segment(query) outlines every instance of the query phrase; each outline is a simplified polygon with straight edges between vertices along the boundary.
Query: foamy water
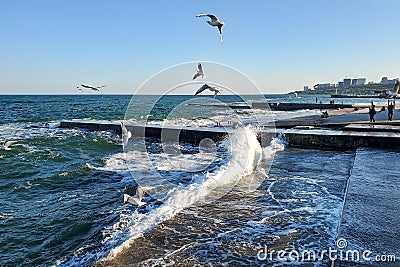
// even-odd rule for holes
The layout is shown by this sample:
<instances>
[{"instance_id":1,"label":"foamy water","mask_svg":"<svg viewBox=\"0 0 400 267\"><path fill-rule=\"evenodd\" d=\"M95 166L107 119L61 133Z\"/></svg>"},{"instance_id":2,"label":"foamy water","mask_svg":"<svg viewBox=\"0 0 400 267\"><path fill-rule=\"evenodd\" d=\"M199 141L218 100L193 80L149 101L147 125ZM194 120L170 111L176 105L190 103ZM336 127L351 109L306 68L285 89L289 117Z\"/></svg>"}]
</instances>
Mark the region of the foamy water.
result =
<instances>
[{"instance_id":1,"label":"foamy water","mask_svg":"<svg viewBox=\"0 0 400 267\"><path fill-rule=\"evenodd\" d=\"M144 145L133 137L123 151L121 137L111 132L89 132L78 129L57 129L60 120L68 119L106 121L121 121L130 96L48 96L26 97L1 97L3 110L0 127L0 146L9 140L16 141L8 150L0 150L0 201L1 205L0 222L0 265L38 266L55 264L65 266L110 265L114 266L131 265L147 266L174 265L214 265L245 266L272 264L283 266L287 264L275 260L259 261L256 253L266 245L274 249L326 249L335 243L345 187L355 156L360 177L373 173L360 157L368 158L372 169L375 156L379 155L379 162L391 162L396 154L372 151L346 152L286 149L278 137L264 148L260 147L251 128L238 128L233 136L221 143L196 146L147 140ZM311 115L313 111L273 112L262 110L232 112L226 109L192 107L184 112L169 113L179 102L189 100L192 96L170 96L149 115L139 111L133 121L155 124L215 127L217 121L230 130L235 122L244 126L258 120L261 124L282 118ZM148 205L143 208L123 204L123 193L134 194L137 185L158 185L160 190L143 199ZM142 96L137 99L139 107L152 102L153 96ZM271 97L272 101L300 101L280 96ZM227 96L217 96L229 102L238 101ZM365 240L357 245L368 247L370 243ZM316 101L313 97L308 100L301 98L304 102ZM360 229L369 229L366 222ZM388 229L388 236L396 233Z\"/></svg>"},{"instance_id":2,"label":"foamy water","mask_svg":"<svg viewBox=\"0 0 400 267\"><path fill-rule=\"evenodd\" d=\"M147 199L150 203L144 214L136 209L130 214L121 214L120 220L109 229L106 229L102 243L105 260L109 260L134 243L136 239L166 220L170 219L183 210L201 201L201 205L216 201L231 190L242 178L253 174L261 160L271 159L274 153L283 149L284 145L274 140L270 147L262 149L253 130L249 127L245 127L236 130L232 136L220 145L220 149L224 150L225 159L217 161L217 167L212 170L194 174L189 183L169 188L162 200L164 204L151 203L151 197ZM123 154L118 154L106 160L104 167L98 167L99 170L111 170L123 173L128 176L128 169L135 170L132 175L151 175L147 165L141 159L147 154L139 151L130 151ZM165 171L171 164L171 158L164 155L153 156L153 161L157 163L155 167L159 170ZM193 165L193 160L187 156L183 158L179 154L175 160L186 162L186 169ZM211 153L212 157L199 156L206 163L215 158L215 153ZM202 163L196 157L197 165ZM124 166L124 160L129 167ZM123 182L132 182L127 179ZM249 183L247 190L251 188ZM80 256L79 262L83 262ZM91 257L90 253L86 257Z\"/></svg>"},{"instance_id":3,"label":"foamy water","mask_svg":"<svg viewBox=\"0 0 400 267\"><path fill-rule=\"evenodd\" d=\"M118 153L105 160L104 166L88 166L96 170L117 172L125 177L122 181L129 189L132 184L158 186L161 190L143 199L149 204L143 210L130 206L122 206L115 211L121 218L111 226L104 229L100 248L94 251L82 249L77 251L77 256L60 265L71 265L100 260L98 264L113 264L127 253L131 255L147 234L158 236L158 232L165 223L173 223L188 212L200 219L204 206L230 203L225 199L237 195L231 210L240 210L244 207L249 210L257 210L262 209L262 213L255 217L238 214L239 225L234 224L217 236L226 240L246 240L255 255L251 256L256 263L255 253L261 248L265 235L276 244L280 239L295 236L297 241L287 247L301 249L313 247L317 248L334 244L335 237L340 216L341 197L331 193L324 185L324 179L297 176L272 178L268 174L274 155L284 149L284 142L276 137L266 148L261 148L253 128L249 127L237 128L232 135L218 146L205 151L196 151L195 147L175 143L165 144L149 143L145 148L133 138L124 153ZM201 245L205 240L192 240L193 244L185 244L161 256L151 255L141 264L148 265L169 264L189 251L210 254L214 245ZM320 237L316 237L314 231L321 228L324 234ZM211 263L217 259L210 257L201 264ZM234 259L234 254L227 253L226 257ZM258 191L267 184L265 193ZM177 151L187 151L184 153L174 153ZM269 200L264 203L266 195ZM214 219L214 215L206 218ZM212 239L212 244L218 240ZM253 197L258 196L260 201Z\"/></svg>"},{"instance_id":4,"label":"foamy water","mask_svg":"<svg viewBox=\"0 0 400 267\"><path fill-rule=\"evenodd\" d=\"M135 211L129 219L133 221L125 227L129 229L129 239L114 249L98 264L102 266L132 264L138 264L142 266L210 264L229 264L247 266L251 263L256 264L266 263L257 259L257 253L265 244L275 249L319 249L333 246L337 231L343 194L339 185L344 185L351 163L340 162L353 155L338 156L330 152L321 152L314 156L301 154L302 158L296 158L296 151L287 153L291 157L283 156L287 152L283 152L284 144L278 139L274 139L271 145L262 150L256 145L251 153L241 151L237 157L250 164L238 163L244 175L232 177L226 181L222 181L228 173L220 175L228 167L235 166L234 156L215 172L206 175L207 180L201 179L187 187L172 191L167 202L145 214ZM268 175L268 165L263 159L273 156L278 151L277 165L286 164L293 167L298 159L308 171L308 175L301 175L299 168L290 175L275 175L277 169L273 167L272 174ZM230 182L236 183L229 192L213 202L196 205L196 201L200 202L211 193L207 190L198 191L211 184L223 189ZM347 164L345 168L329 174L319 173L318 166L314 164L313 159L330 160L329 165ZM249 190L249 182L262 179L262 183L256 190ZM281 266L287 265L276 260L269 262ZM290 262L295 265L302 265L302 262ZM330 181L330 175L337 177ZM159 250L152 250L155 245ZM320 266L320 262L313 266Z\"/></svg>"}]
</instances>

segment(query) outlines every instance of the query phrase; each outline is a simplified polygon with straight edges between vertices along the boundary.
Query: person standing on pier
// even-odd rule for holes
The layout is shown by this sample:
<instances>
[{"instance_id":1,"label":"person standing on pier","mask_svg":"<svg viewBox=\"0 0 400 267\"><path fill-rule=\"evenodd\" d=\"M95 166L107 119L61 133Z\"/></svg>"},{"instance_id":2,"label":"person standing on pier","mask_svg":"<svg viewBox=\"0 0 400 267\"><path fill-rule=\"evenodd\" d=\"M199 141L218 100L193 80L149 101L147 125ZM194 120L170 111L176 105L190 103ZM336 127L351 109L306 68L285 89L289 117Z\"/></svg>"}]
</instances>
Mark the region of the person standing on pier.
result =
<instances>
[{"instance_id":1,"label":"person standing on pier","mask_svg":"<svg viewBox=\"0 0 400 267\"><path fill-rule=\"evenodd\" d=\"M394 108L394 103L392 102L391 101L388 105L388 120L391 121L393 120Z\"/></svg>"},{"instance_id":2,"label":"person standing on pier","mask_svg":"<svg viewBox=\"0 0 400 267\"><path fill-rule=\"evenodd\" d=\"M375 118L373 117L376 115L375 104L374 106L373 102L370 103L372 104L371 107L369 109L370 122L375 122Z\"/></svg>"}]
</instances>

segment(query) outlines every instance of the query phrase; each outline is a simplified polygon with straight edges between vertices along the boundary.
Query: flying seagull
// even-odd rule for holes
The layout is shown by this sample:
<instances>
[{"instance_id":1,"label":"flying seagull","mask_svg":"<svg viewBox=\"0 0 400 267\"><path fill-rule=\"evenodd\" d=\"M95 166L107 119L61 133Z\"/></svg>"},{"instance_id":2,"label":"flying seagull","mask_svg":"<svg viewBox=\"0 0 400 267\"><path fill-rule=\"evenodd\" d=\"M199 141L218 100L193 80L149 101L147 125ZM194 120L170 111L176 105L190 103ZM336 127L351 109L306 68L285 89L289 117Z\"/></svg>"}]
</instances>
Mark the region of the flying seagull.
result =
<instances>
[{"instance_id":1,"label":"flying seagull","mask_svg":"<svg viewBox=\"0 0 400 267\"><path fill-rule=\"evenodd\" d=\"M3 146L4 150L8 150L7 151L11 150L10 146L18 142L16 141L7 141Z\"/></svg>"},{"instance_id":2,"label":"flying seagull","mask_svg":"<svg viewBox=\"0 0 400 267\"><path fill-rule=\"evenodd\" d=\"M194 80L197 78L201 76L203 78L205 78L206 77L203 71L201 63L198 63L197 72L194 76L193 79Z\"/></svg>"},{"instance_id":3,"label":"flying seagull","mask_svg":"<svg viewBox=\"0 0 400 267\"><path fill-rule=\"evenodd\" d=\"M105 87L106 87L106 85L94 87L95 86L84 85L86 84L81 84L82 87L88 89L90 89L96 91L101 91L98 89ZM79 85L78 88L77 86L78 90L83 90L79 88Z\"/></svg>"},{"instance_id":4,"label":"flying seagull","mask_svg":"<svg viewBox=\"0 0 400 267\"><path fill-rule=\"evenodd\" d=\"M142 207L146 206L147 203L142 201L142 199L145 193L152 191L156 188L154 187L138 187L134 196L131 196L127 194L124 194L124 204L130 203L137 206Z\"/></svg>"},{"instance_id":5,"label":"flying seagull","mask_svg":"<svg viewBox=\"0 0 400 267\"><path fill-rule=\"evenodd\" d=\"M120 121L122 131L123 145L126 146L127 146L130 138L131 138L132 134L131 132L127 130L127 129L122 121Z\"/></svg>"},{"instance_id":6,"label":"flying seagull","mask_svg":"<svg viewBox=\"0 0 400 267\"><path fill-rule=\"evenodd\" d=\"M212 26L217 26L219 31L221 44L223 42L222 29L225 23L224 22L220 22L218 18L215 16L211 14L199 14L195 17L201 17L208 16L211 20L212 21L207 21L208 24Z\"/></svg>"},{"instance_id":7,"label":"flying seagull","mask_svg":"<svg viewBox=\"0 0 400 267\"><path fill-rule=\"evenodd\" d=\"M213 92L214 92L214 98L216 97L218 93L220 93L221 90L216 89L216 87L209 86L208 84L205 84L197 90L195 94L196 95L206 90L207 89L208 89Z\"/></svg>"}]
</instances>

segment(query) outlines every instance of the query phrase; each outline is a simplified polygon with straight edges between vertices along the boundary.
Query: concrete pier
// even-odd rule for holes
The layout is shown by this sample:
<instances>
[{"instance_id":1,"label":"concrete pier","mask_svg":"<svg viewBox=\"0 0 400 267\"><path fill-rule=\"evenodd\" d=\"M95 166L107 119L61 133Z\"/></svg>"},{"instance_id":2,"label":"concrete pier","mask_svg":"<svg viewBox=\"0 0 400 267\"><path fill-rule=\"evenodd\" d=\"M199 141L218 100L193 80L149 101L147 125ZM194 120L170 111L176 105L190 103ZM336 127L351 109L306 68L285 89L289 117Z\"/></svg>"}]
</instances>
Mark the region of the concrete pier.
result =
<instances>
[{"instance_id":1,"label":"concrete pier","mask_svg":"<svg viewBox=\"0 0 400 267\"><path fill-rule=\"evenodd\" d=\"M197 145L202 139L209 138L216 142L220 141L227 135L232 132L221 127L209 128L168 126L168 127L157 125L141 125L125 124L126 129L131 132L134 137L145 137L177 142L189 143ZM113 131L118 134L122 134L121 124L118 122L107 122L85 121L61 121L59 128L78 128L93 131Z\"/></svg>"},{"instance_id":2,"label":"concrete pier","mask_svg":"<svg viewBox=\"0 0 400 267\"><path fill-rule=\"evenodd\" d=\"M240 103L236 103L218 104L200 104L190 103L186 105L191 106L208 107L231 108L232 109L251 109L251 105L248 104L244 102L243 103L239 102Z\"/></svg>"},{"instance_id":3,"label":"concrete pier","mask_svg":"<svg viewBox=\"0 0 400 267\"><path fill-rule=\"evenodd\" d=\"M346 246L343 250L357 250L359 254L359 261L355 260L356 253L350 258L337 261L336 266L399 266L398 261L400 257L396 252L400 251L400 244L397 239L400 235L400 212L398 205L400 198L398 191L400 184L396 163L400 161L400 154L384 150L362 150L357 150L351 174L349 178L347 193L344 200L344 208L338 234L338 239L346 240ZM363 258L363 252L366 250L372 251L370 255L367 254L367 259Z\"/></svg>"},{"instance_id":4,"label":"concrete pier","mask_svg":"<svg viewBox=\"0 0 400 267\"><path fill-rule=\"evenodd\" d=\"M341 124L332 129L323 125L309 126L297 126L289 128L272 128L265 127L259 130L259 140L263 146L268 145L270 140L278 134L283 134L291 146L298 147L309 147L325 149L338 149L342 150L353 149L360 147L389 148L400 148L400 129L396 126L382 126L378 127L373 131L370 130L371 126L364 124L350 124ZM154 138L164 140L195 144L196 145L205 138L209 138L216 142L220 141L227 135L233 133L233 129L222 127L186 127L170 126L148 125L137 125L125 124L126 128L131 131L133 136ZM79 128L91 131L113 131L121 135L121 126L119 122L74 121L62 121L59 128Z\"/></svg>"},{"instance_id":5,"label":"concrete pier","mask_svg":"<svg viewBox=\"0 0 400 267\"><path fill-rule=\"evenodd\" d=\"M319 109L324 110L340 109L349 108L355 108L355 105L347 104L320 104L316 103L316 104L310 103L312 104L306 103L273 103L256 101L249 103L243 102L220 104L197 104L191 103L186 105L193 106L202 106L222 108L241 109L269 109L279 111L291 111L308 109L311 110Z\"/></svg>"},{"instance_id":6,"label":"concrete pier","mask_svg":"<svg viewBox=\"0 0 400 267\"><path fill-rule=\"evenodd\" d=\"M351 150L360 147L383 148L400 148L400 133L386 132L354 131L333 130L327 129L314 129L308 130L290 129L286 129L281 131L285 136L289 142L290 145L296 147L308 147L326 149L330 149Z\"/></svg>"},{"instance_id":7,"label":"concrete pier","mask_svg":"<svg viewBox=\"0 0 400 267\"><path fill-rule=\"evenodd\" d=\"M272 110L283 111L290 111L308 109L322 109L320 110L334 109L353 108L353 105L347 104L323 104L295 103L277 103L257 102L253 102L252 104L252 108L259 109L266 109L268 108Z\"/></svg>"}]
</instances>

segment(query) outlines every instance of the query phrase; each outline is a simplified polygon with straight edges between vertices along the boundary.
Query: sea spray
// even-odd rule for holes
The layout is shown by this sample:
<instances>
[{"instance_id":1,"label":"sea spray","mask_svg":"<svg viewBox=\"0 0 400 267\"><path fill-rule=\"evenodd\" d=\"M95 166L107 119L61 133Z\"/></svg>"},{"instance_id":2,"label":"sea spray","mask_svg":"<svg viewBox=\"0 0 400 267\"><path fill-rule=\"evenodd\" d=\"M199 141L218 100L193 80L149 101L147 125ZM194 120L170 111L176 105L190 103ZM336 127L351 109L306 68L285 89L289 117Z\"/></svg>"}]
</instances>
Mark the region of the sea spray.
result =
<instances>
[{"instance_id":1,"label":"sea spray","mask_svg":"<svg viewBox=\"0 0 400 267\"><path fill-rule=\"evenodd\" d=\"M124 156L120 157L121 162L112 162L115 155L121 151L121 138L112 132L90 132L79 129L67 129L55 128L61 120L103 120L109 122L123 119L125 106L129 103L130 96L82 95L76 96L3 96L0 101L4 110L1 120L0 140L17 140L20 145L8 152L0 151L2 167L1 182L3 229L1 233L3 257L0 261L0 265L22 265L26 262L36 266L57 264L69 266L87 266L106 256L111 248L120 245L127 235L108 239L109 234L119 230L125 233L137 221L161 204L150 200L147 208L135 210L133 206L121 205L125 186L130 185L126 190L133 189L135 185L132 176L123 164ZM284 227L281 222L277 226L258 223L259 229L252 224L245 228L247 221L259 221L270 214L276 204L266 191L271 182L282 178L296 176L321 180L331 194L342 196L341 189L348 178L348 165L352 164L354 156L341 152L322 152L291 149L274 158L274 165L271 173L263 165L267 154L263 148L263 158L254 173L266 179L260 189L241 200L229 195L213 205L216 209L207 214L206 207L194 208L195 212L207 217L204 221L222 221L214 226L217 230L228 231L234 227L237 239L244 240L248 237L252 240L258 235L262 237L293 226ZM293 117L312 115L314 111L285 112L258 110L240 110L238 114L245 125L255 117L247 112L255 113L260 124L265 125L272 117L277 120ZM181 171L171 171L169 165L159 161L158 169L170 175L168 179L176 179L184 185L200 182L205 176L204 172L197 174ZM334 219L324 218L323 213L318 219L300 221L295 229L311 233L317 228L323 239L329 236L324 229L326 222L337 223ZM204 112L205 108L193 107L188 112L188 117L196 117L198 113L206 114L207 121L196 120L197 124L208 124L214 129L214 123L208 119L215 119L224 123L231 118L225 116L225 109L212 109L210 113ZM207 256L208 260L197 265L230 265L231 259L221 258L225 253L214 249L217 245L209 250ZM156 120L163 120L171 106L175 106L192 96L168 96L164 104L167 109L156 110ZM187 227L197 232L193 242L210 242L202 236L207 233L203 224L193 227L194 222L200 221L196 215L194 221L188 221ZM282 204L296 198L291 195L284 198L278 192L284 192L286 184L277 182L271 188L274 195ZM213 174L228 162L232 156L221 156L218 150L217 160L206 170ZM158 100L159 96L138 96L137 107L148 107L153 97ZM258 264L241 253L241 247L233 253L242 258L245 266ZM291 99L285 96L270 96L271 102L284 102ZM180 215L191 211L190 207L171 219L170 223L180 222ZM233 226L226 227L227 220L223 216L235 216ZM232 96L226 94L217 96L223 101L233 102ZM302 98L302 103L312 103L316 97L311 96ZM336 205L327 205L325 209L333 216ZM201 259L201 248L195 246L196 259ZM189 259L181 265L195 265L199 262ZM180 242L178 237L169 241L172 247ZM149 166L137 162L139 172ZM135 118L139 121L141 115L149 113L138 111ZM319 241L312 247L325 248ZM228 206L231 213L227 215L222 212ZM394 161L390 154L386 156L385 161ZM250 203L249 208L240 206L243 202ZM334 158L320 156L322 154L336 155ZM259 210L266 215L257 219ZM311 244L300 237L299 243ZM151 154L157 163L157 151ZM226 235L228 241L236 236ZM100 244L105 238L107 246ZM89 224L82 228L82 221ZM153 252L148 258L157 257ZM365 102L364 98L357 100L352 101ZM282 207L278 206L274 210L280 211ZM153 234L158 235L158 226ZM121 225L115 224L121 218ZM105 164L104 159L112 159ZM260 100L258 95L253 99ZM178 119L175 124L181 125ZM249 209L252 215L246 214ZM174 231L180 230L178 225ZM367 174L366 168L361 168ZM184 156L193 152L189 151Z\"/></svg>"},{"instance_id":2,"label":"sea spray","mask_svg":"<svg viewBox=\"0 0 400 267\"><path fill-rule=\"evenodd\" d=\"M164 204L152 210L147 214L136 217L128 227L127 234L123 243L111 249L104 260L109 260L113 258L126 248L127 248L139 237L164 221L171 218L184 209L195 204L201 200L202 203L210 201L214 201L227 193L240 181L242 177L248 176L253 173L258 165L262 161L263 154L271 157L274 151L281 150L283 146L278 145L274 142L270 150L263 150L257 139L256 132L250 127L244 127L236 130L222 145L231 151L231 158L227 163L214 172L206 174L204 178L185 187L180 186L170 190ZM110 242L117 245L118 241L113 238L119 239L122 237L118 234L110 238L102 244L109 248Z\"/></svg>"}]
</instances>

